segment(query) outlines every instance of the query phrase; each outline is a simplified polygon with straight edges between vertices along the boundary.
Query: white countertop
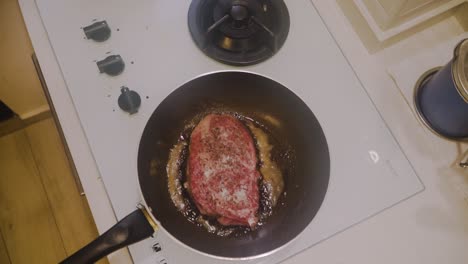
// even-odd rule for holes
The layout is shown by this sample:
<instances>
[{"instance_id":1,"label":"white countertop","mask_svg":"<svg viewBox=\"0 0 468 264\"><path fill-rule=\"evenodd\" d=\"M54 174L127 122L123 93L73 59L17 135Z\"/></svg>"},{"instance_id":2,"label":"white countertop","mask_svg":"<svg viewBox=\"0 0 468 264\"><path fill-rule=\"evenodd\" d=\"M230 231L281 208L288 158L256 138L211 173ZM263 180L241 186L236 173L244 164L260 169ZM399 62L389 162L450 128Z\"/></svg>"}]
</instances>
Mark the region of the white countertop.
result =
<instances>
[{"instance_id":1,"label":"white countertop","mask_svg":"<svg viewBox=\"0 0 468 264\"><path fill-rule=\"evenodd\" d=\"M402 41L371 55L364 47L335 1L321 0L312 0L372 99L426 187L425 191L394 207L286 261L286 263L309 263L313 260L325 263L466 263L468 258L466 247L468 243L468 171L457 168L455 163L460 151L468 146L441 140L428 132L418 121L401 89L408 89L403 87L398 87L388 72L389 67L425 49L429 49L442 40L454 37L462 33L461 27L449 18ZM39 16L34 0L19 0L26 24L46 81L56 111L67 141L98 229L102 233L115 223L116 219L72 102L50 44ZM130 263L130 258L125 249L110 256L111 263Z\"/></svg>"}]
</instances>

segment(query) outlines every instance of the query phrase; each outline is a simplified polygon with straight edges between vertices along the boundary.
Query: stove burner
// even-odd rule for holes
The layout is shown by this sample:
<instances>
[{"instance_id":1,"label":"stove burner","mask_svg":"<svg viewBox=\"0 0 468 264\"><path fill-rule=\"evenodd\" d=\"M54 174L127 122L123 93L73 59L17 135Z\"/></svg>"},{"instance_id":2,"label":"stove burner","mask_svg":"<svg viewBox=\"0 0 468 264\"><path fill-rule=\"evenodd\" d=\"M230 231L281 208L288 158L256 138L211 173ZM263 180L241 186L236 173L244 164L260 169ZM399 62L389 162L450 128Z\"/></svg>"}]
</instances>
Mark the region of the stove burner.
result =
<instances>
[{"instance_id":1,"label":"stove burner","mask_svg":"<svg viewBox=\"0 0 468 264\"><path fill-rule=\"evenodd\" d=\"M193 0L190 6L188 17L189 28L193 39L197 45L206 55L223 63L234 65L243 66L255 64L265 60L273 55L279 50L286 40L289 30L290 23L288 10L285 4L282 0Z\"/></svg>"}]
</instances>

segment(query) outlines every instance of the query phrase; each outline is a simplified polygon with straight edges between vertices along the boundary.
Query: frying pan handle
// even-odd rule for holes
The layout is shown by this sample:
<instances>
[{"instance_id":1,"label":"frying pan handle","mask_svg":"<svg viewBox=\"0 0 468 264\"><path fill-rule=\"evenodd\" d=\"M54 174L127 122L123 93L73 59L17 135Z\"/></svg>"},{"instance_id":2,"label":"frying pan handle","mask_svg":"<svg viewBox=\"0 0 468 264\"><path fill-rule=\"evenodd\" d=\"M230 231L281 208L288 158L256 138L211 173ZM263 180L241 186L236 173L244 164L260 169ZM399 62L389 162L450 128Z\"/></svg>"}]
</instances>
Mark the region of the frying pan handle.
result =
<instances>
[{"instance_id":1,"label":"frying pan handle","mask_svg":"<svg viewBox=\"0 0 468 264\"><path fill-rule=\"evenodd\" d=\"M61 264L73 264L94 263L103 257L125 246L135 243L151 236L155 232L156 226L155 224L149 216L148 212L144 208L140 208L128 215L103 234L81 249L61 262Z\"/></svg>"}]
</instances>

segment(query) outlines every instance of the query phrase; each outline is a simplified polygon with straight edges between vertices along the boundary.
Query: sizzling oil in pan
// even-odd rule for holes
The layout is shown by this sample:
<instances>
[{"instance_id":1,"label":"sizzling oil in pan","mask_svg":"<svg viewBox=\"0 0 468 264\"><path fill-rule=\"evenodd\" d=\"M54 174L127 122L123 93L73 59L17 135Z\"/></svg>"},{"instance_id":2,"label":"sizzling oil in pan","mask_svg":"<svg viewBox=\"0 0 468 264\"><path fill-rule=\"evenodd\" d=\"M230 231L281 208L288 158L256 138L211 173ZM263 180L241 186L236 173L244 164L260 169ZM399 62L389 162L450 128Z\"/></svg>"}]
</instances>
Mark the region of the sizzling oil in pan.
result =
<instances>
[{"instance_id":1,"label":"sizzling oil in pan","mask_svg":"<svg viewBox=\"0 0 468 264\"><path fill-rule=\"evenodd\" d=\"M191 222L204 228L209 232L220 236L239 235L244 234L261 226L266 223L269 217L274 214L274 208L277 206L285 206L283 199L287 194L285 190L285 179L291 176L292 171L293 151L287 144L276 139L267 127L254 119L237 113L217 111L213 113L231 114L241 121L247 127L254 139L257 153L259 160L257 167L263 178L259 181L260 199L260 204L258 212L259 221L255 227L233 226L224 226L218 223L215 218L207 216L201 214L189 195L186 171L190 135L200 119L208 113L201 114L190 121L181 134L178 141L171 149L167 165L168 189L171 198L174 204L181 213ZM265 116L264 120L274 125L278 125L276 120Z\"/></svg>"}]
</instances>

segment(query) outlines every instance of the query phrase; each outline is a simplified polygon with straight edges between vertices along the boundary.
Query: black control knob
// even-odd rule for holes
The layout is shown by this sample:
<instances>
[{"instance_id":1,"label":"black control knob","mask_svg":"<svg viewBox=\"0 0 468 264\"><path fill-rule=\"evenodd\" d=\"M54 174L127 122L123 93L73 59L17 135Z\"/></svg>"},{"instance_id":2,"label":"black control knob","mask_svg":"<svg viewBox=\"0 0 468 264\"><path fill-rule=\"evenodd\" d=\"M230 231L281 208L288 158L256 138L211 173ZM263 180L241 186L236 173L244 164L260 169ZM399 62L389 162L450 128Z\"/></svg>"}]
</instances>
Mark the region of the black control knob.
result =
<instances>
[{"instance_id":1,"label":"black control knob","mask_svg":"<svg viewBox=\"0 0 468 264\"><path fill-rule=\"evenodd\" d=\"M83 28L85 35L88 39L91 39L98 42L102 42L108 39L110 39L109 38L111 34L111 30L106 21L99 21L101 22L96 22L90 25Z\"/></svg>"},{"instance_id":2,"label":"black control knob","mask_svg":"<svg viewBox=\"0 0 468 264\"><path fill-rule=\"evenodd\" d=\"M121 94L118 99L118 104L120 108L124 111L128 112L129 114L133 114L137 113L139 108L141 104L141 99L138 93L132 90L131 90L127 87L122 87L121 90Z\"/></svg>"},{"instance_id":3,"label":"black control knob","mask_svg":"<svg viewBox=\"0 0 468 264\"><path fill-rule=\"evenodd\" d=\"M159 243L155 243L154 245L153 243L152 250L157 253L161 251L162 249L161 245Z\"/></svg>"},{"instance_id":4,"label":"black control knob","mask_svg":"<svg viewBox=\"0 0 468 264\"><path fill-rule=\"evenodd\" d=\"M103 60L97 62L97 65L99 69L100 73L105 73L112 76L116 76L122 73L125 67L125 63L120 55L113 55L109 56Z\"/></svg>"}]
</instances>

